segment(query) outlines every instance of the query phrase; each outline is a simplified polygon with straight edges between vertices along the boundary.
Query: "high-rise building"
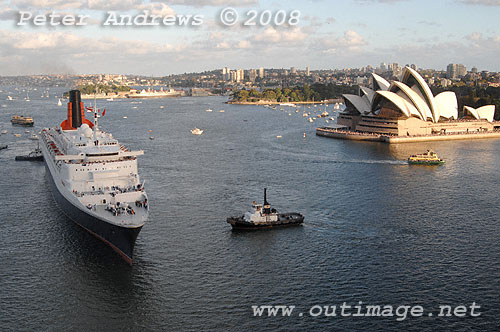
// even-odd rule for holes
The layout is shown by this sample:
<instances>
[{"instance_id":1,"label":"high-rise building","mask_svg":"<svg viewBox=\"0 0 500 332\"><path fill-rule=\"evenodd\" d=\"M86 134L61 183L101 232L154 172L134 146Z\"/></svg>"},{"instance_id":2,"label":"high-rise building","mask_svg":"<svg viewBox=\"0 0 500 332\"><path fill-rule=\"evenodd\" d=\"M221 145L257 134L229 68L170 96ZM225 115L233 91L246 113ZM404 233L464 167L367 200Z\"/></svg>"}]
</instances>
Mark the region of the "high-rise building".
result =
<instances>
[{"instance_id":1,"label":"high-rise building","mask_svg":"<svg viewBox=\"0 0 500 332\"><path fill-rule=\"evenodd\" d=\"M290 71L292 75L293 74L296 74L297 73L296 68L297 67L291 67Z\"/></svg>"},{"instance_id":2,"label":"high-rise building","mask_svg":"<svg viewBox=\"0 0 500 332\"><path fill-rule=\"evenodd\" d=\"M380 72L383 73L387 71L388 70L387 65L385 62L382 62L380 65Z\"/></svg>"},{"instance_id":3,"label":"high-rise building","mask_svg":"<svg viewBox=\"0 0 500 332\"><path fill-rule=\"evenodd\" d=\"M255 82L257 75L257 71L254 69L250 69L248 72L248 80L253 83Z\"/></svg>"},{"instance_id":4,"label":"high-rise building","mask_svg":"<svg viewBox=\"0 0 500 332\"><path fill-rule=\"evenodd\" d=\"M472 67L471 72L473 73L477 73L478 71L477 67Z\"/></svg>"},{"instance_id":5,"label":"high-rise building","mask_svg":"<svg viewBox=\"0 0 500 332\"><path fill-rule=\"evenodd\" d=\"M262 67L260 67L258 73L259 78L264 78L265 72L264 73L264 68Z\"/></svg>"},{"instance_id":6,"label":"high-rise building","mask_svg":"<svg viewBox=\"0 0 500 332\"><path fill-rule=\"evenodd\" d=\"M228 67L224 67L222 70L222 72L223 80L228 81L231 79L230 69Z\"/></svg>"},{"instance_id":7,"label":"high-rise building","mask_svg":"<svg viewBox=\"0 0 500 332\"><path fill-rule=\"evenodd\" d=\"M244 70L242 69L238 69L236 72L236 82L240 82L244 80Z\"/></svg>"},{"instance_id":8,"label":"high-rise building","mask_svg":"<svg viewBox=\"0 0 500 332\"><path fill-rule=\"evenodd\" d=\"M310 76L310 69L308 65L306 68L306 76Z\"/></svg>"},{"instance_id":9,"label":"high-rise building","mask_svg":"<svg viewBox=\"0 0 500 332\"><path fill-rule=\"evenodd\" d=\"M447 72L446 77L449 79L456 79L464 77L467 73L466 68L463 64L449 64L447 67Z\"/></svg>"}]
</instances>

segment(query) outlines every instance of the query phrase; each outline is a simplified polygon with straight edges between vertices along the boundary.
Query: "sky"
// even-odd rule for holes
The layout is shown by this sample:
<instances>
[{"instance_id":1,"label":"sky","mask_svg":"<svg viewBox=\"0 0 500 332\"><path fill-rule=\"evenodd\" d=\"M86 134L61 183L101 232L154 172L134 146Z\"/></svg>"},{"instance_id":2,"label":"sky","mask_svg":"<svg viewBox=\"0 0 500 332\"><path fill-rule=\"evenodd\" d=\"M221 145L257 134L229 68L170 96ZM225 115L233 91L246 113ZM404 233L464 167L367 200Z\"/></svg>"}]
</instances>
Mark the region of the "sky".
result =
<instances>
[{"instance_id":1,"label":"sky","mask_svg":"<svg viewBox=\"0 0 500 332\"><path fill-rule=\"evenodd\" d=\"M449 63L462 63L469 69L476 66L479 70L500 71L500 0L297 0L287 1L265 0L0 0L0 75L59 74L89 74L98 73L152 75L157 76L212 70L227 67L234 69L268 68L327 69L357 68L369 65L376 67L383 63L415 64L420 68L444 70ZM33 22L33 16L55 15L88 16L80 26L53 25L39 21L37 26ZM141 26L137 24L118 26L120 15L129 15L132 19L142 15L156 15L157 26ZM226 8L235 9L239 18L234 25L223 25L221 15ZM171 17L189 17L188 24L163 25L161 19ZM243 22L256 23L248 26Z\"/></svg>"}]
</instances>

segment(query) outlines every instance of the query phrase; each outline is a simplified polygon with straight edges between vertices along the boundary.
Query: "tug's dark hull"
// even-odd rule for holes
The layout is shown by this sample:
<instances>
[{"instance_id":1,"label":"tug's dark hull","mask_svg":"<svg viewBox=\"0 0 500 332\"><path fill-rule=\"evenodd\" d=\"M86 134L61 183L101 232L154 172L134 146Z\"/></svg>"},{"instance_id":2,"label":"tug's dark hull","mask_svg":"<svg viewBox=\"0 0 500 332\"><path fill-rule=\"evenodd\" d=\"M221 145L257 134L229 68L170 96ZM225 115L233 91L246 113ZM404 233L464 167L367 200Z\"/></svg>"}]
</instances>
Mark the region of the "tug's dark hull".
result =
<instances>
[{"instance_id":1,"label":"tug's dark hull","mask_svg":"<svg viewBox=\"0 0 500 332\"><path fill-rule=\"evenodd\" d=\"M237 217L231 217L227 218L227 222L232 226L233 231L244 230L257 230L262 229L277 228L302 225L304 218L300 213L282 213L278 215L278 221L271 221L264 223L257 223L249 222L244 220L243 216Z\"/></svg>"}]
</instances>

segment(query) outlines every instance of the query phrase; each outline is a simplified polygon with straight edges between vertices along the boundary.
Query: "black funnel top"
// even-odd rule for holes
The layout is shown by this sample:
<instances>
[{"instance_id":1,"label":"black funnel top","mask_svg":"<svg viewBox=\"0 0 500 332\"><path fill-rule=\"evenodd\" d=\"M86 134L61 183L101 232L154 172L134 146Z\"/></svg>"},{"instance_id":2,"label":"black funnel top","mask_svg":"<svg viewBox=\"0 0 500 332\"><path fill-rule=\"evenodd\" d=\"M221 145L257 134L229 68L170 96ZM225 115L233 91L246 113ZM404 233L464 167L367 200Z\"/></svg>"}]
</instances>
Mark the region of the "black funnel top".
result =
<instances>
[{"instance_id":1,"label":"black funnel top","mask_svg":"<svg viewBox=\"0 0 500 332\"><path fill-rule=\"evenodd\" d=\"M264 188L264 205L269 205L269 203L267 201L267 188Z\"/></svg>"},{"instance_id":2,"label":"black funnel top","mask_svg":"<svg viewBox=\"0 0 500 332\"><path fill-rule=\"evenodd\" d=\"M78 128L81 126L82 122L81 98L81 95L79 90L71 90L69 93L69 101L72 105L72 127L74 128Z\"/></svg>"}]
</instances>

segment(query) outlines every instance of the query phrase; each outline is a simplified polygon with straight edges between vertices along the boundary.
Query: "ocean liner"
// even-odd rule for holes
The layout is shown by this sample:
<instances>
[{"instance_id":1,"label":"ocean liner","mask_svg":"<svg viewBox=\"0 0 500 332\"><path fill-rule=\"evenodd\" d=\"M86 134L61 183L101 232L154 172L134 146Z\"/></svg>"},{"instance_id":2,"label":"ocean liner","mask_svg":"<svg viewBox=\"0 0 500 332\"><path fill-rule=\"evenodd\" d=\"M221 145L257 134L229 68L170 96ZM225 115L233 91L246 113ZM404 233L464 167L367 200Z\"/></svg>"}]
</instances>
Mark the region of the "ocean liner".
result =
<instances>
[{"instance_id":1,"label":"ocean liner","mask_svg":"<svg viewBox=\"0 0 500 332\"><path fill-rule=\"evenodd\" d=\"M127 263L132 264L134 243L148 216L149 210L148 201L144 186L140 181L137 166L137 156L143 155L143 151L129 151L109 134L98 128L98 110L94 106L94 123L85 118L83 102L79 90L71 90L68 104L67 117L58 127L42 129L41 146L55 201L64 213L77 224L108 245L125 259Z\"/></svg>"}]
</instances>

